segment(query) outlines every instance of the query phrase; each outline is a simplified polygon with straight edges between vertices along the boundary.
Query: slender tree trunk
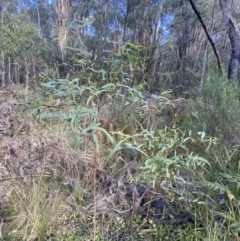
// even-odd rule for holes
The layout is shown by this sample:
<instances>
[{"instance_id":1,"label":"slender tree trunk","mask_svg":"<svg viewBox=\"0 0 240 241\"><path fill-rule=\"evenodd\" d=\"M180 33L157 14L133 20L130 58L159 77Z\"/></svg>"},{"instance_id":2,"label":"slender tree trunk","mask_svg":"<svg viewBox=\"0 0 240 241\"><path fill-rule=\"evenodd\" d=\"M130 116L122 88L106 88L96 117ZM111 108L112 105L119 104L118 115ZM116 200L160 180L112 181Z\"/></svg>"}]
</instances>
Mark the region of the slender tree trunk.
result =
<instances>
[{"instance_id":1,"label":"slender tree trunk","mask_svg":"<svg viewBox=\"0 0 240 241\"><path fill-rule=\"evenodd\" d=\"M25 71L25 81L26 89L28 89L29 85L29 74L30 76L29 69L29 65L27 60L26 57L24 63L25 67L24 65Z\"/></svg>"},{"instance_id":2,"label":"slender tree trunk","mask_svg":"<svg viewBox=\"0 0 240 241\"><path fill-rule=\"evenodd\" d=\"M201 92L201 91L203 84L205 72L207 59L208 47L208 41L206 44L204 58L202 71L201 75L200 88L200 94ZM212 34L213 28L213 23L215 12L216 0L214 0L214 3L212 13L212 18L211 25L210 34Z\"/></svg>"},{"instance_id":3,"label":"slender tree trunk","mask_svg":"<svg viewBox=\"0 0 240 241\"><path fill-rule=\"evenodd\" d=\"M3 88L6 84L5 79L5 56L4 51L1 52L2 66L2 86Z\"/></svg>"},{"instance_id":4,"label":"slender tree trunk","mask_svg":"<svg viewBox=\"0 0 240 241\"><path fill-rule=\"evenodd\" d=\"M15 78L13 79L15 79L14 83L17 84L19 84L18 71L18 66L16 63L14 66L14 72Z\"/></svg>"},{"instance_id":5,"label":"slender tree trunk","mask_svg":"<svg viewBox=\"0 0 240 241\"><path fill-rule=\"evenodd\" d=\"M8 84L11 85L13 84L11 77L11 60L9 56L8 59Z\"/></svg>"},{"instance_id":6,"label":"slender tree trunk","mask_svg":"<svg viewBox=\"0 0 240 241\"><path fill-rule=\"evenodd\" d=\"M2 72L1 70L2 77L1 82L2 86L5 86L5 54L3 48L1 51L1 64ZM1 4L1 17L2 29L3 27L4 22L3 15L3 7ZM3 37L3 34L0 38L0 39L3 43L4 40Z\"/></svg>"},{"instance_id":7,"label":"slender tree trunk","mask_svg":"<svg viewBox=\"0 0 240 241\"><path fill-rule=\"evenodd\" d=\"M228 68L228 79L231 80L237 80L240 85L240 33L237 25L235 19L234 19L230 10L228 7L226 0L218 0L220 1L220 5L225 23L226 23L227 31L231 44L232 49L231 56Z\"/></svg>"},{"instance_id":8,"label":"slender tree trunk","mask_svg":"<svg viewBox=\"0 0 240 241\"><path fill-rule=\"evenodd\" d=\"M39 36L41 39L42 35L41 27L40 14L39 9L37 6L37 10L38 22L38 26Z\"/></svg>"},{"instance_id":9,"label":"slender tree trunk","mask_svg":"<svg viewBox=\"0 0 240 241\"><path fill-rule=\"evenodd\" d=\"M55 8L58 18L57 27L58 25L58 30L59 34L58 39L60 49L63 55L65 55L64 47L66 43L67 39L68 31L66 27L70 11L70 0L55 0Z\"/></svg>"},{"instance_id":10,"label":"slender tree trunk","mask_svg":"<svg viewBox=\"0 0 240 241\"><path fill-rule=\"evenodd\" d=\"M210 35L202 18L193 1L194 0L189 0L189 4L190 3L192 8L196 14L202 26L209 41L212 47L217 60L219 69L221 74L223 74L223 71L221 62L220 57L218 53L217 49Z\"/></svg>"}]
</instances>

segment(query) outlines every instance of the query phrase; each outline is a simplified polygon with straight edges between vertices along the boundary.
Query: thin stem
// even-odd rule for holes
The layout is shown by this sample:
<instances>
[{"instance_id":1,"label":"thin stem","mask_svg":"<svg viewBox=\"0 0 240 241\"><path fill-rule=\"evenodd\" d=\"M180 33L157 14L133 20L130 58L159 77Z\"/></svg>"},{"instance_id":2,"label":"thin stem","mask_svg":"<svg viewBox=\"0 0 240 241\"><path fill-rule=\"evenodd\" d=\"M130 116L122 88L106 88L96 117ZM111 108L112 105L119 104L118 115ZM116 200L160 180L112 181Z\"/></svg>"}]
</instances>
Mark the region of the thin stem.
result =
<instances>
[{"instance_id":1,"label":"thin stem","mask_svg":"<svg viewBox=\"0 0 240 241\"><path fill-rule=\"evenodd\" d=\"M93 172L93 188L94 204L94 214L93 218L94 228L94 236L93 240L96 241L97 225L97 220L96 222L97 216L97 192L96 187L97 183L97 179L96 174L97 176L98 160L98 156L99 158L97 147L95 147L95 158Z\"/></svg>"}]
</instances>

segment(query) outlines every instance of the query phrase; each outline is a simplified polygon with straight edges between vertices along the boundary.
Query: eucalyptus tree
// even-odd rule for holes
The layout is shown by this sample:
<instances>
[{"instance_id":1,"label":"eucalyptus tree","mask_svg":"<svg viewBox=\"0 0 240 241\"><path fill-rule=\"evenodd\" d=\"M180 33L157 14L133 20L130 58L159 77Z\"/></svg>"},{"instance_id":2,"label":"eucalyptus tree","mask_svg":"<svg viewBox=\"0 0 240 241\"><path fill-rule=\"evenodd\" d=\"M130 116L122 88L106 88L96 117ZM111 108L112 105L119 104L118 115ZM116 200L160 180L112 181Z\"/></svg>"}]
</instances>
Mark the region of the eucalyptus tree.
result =
<instances>
[{"instance_id":1,"label":"eucalyptus tree","mask_svg":"<svg viewBox=\"0 0 240 241\"><path fill-rule=\"evenodd\" d=\"M28 6L23 10L28 12L27 13L29 18L30 16L30 21L34 24L37 29L39 33L39 37L47 39L51 39L55 36L56 38L56 29L54 32L54 27L57 21L57 15L55 11L53 3L47 0L37 0L33 2L27 2L24 4Z\"/></svg>"},{"instance_id":2,"label":"eucalyptus tree","mask_svg":"<svg viewBox=\"0 0 240 241\"><path fill-rule=\"evenodd\" d=\"M204 0L190 1L179 0L177 1L166 1L163 6L164 16L167 20L165 24L164 43L165 43L162 49L163 53L161 60L163 76L162 80L171 82L173 86L179 85L184 87L185 89L192 88L198 89L202 85L205 72L215 67L215 61L214 50L216 54L221 50L222 32L221 25L219 24L221 21L218 5L215 0L205 1ZM191 5L190 2L193 2L200 15L202 21L209 35L208 38L201 23L198 18ZM209 39L213 40L212 43L215 49L210 49L208 43Z\"/></svg>"},{"instance_id":3,"label":"eucalyptus tree","mask_svg":"<svg viewBox=\"0 0 240 241\"><path fill-rule=\"evenodd\" d=\"M233 10L237 8L239 12L239 3L236 2L238 1L232 1L232 7L228 6L226 0L219 0L224 20L226 25L227 31L231 44L231 56L228 68L228 78L237 80L240 85L240 33L239 24L237 24L237 19L233 16L237 13Z\"/></svg>"},{"instance_id":4,"label":"eucalyptus tree","mask_svg":"<svg viewBox=\"0 0 240 241\"><path fill-rule=\"evenodd\" d=\"M4 20L1 26L2 40L3 40L0 44L2 51L4 51L4 62L7 63L5 67L5 72L7 69L7 79L8 83L21 81L26 83L28 85L29 80L30 76L36 74L41 54L43 48L43 44L40 39L37 30L33 24L25 19L25 17L20 14L15 15L8 12L4 13ZM13 79L11 73L16 73Z\"/></svg>"},{"instance_id":5,"label":"eucalyptus tree","mask_svg":"<svg viewBox=\"0 0 240 241\"><path fill-rule=\"evenodd\" d=\"M37 0L33 2L31 1L24 4L28 7L24 11L32 24L33 24L38 32L39 37L42 43L41 47L41 55L38 62L42 63L40 66L38 63L38 71L42 71L42 66L45 66L46 63L50 68L56 68L59 62L61 62L61 53L59 47L56 43L58 42L57 14L55 10L53 1L43 0ZM36 49L38 53L40 50ZM23 1L29 1L25 0Z\"/></svg>"},{"instance_id":6,"label":"eucalyptus tree","mask_svg":"<svg viewBox=\"0 0 240 241\"><path fill-rule=\"evenodd\" d=\"M197 80L195 74L192 70L198 68L199 68L199 58L201 58L201 50L204 42L204 38L196 17L187 1L183 0L179 0L177 1L169 1L164 4L164 19L165 23L164 28L164 40L162 46L162 70L165 74L161 78L163 82L167 81L171 83L169 87L180 85L189 87L193 84L192 80L196 83Z\"/></svg>"},{"instance_id":7,"label":"eucalyptus tree","mask_svg":"<svg viewBox=\"0 0 240 241\"><path fill-rule=\"evenodd\" d=\"M208 30L207 29L202 17L201 16L196 6L192 0L189 0L190 3L200 22L208 39L208 40L210 43L213 49L213 50L218 62L218 66L220 70L221 74L223 74L223 71L221 62L218 52L214 43L211 36L210 35Z\"/></svg>"},{"instance_id":8,"label":"eucalyptus tree","mask_svg":"<svg viewBox=\"0 0 240 241\"><path fill-rule=\"evenodd\" d=\"M2 0L0 3L0 13L1 19L0 24L0 42L3 42L4 40L3 31L4 33L4 17L6 12L16 13L18 9L18 6L19 4L17 0ZM6 83L5 76L6 72L5 53L3 48L1 48L0 59L1 57L0 63L1 81L2 86L4 86Z\"/></svg>"},{"instance_id":9,"label":"eucalyptus tree","mask_svg":"<svg viewBox=\"0 0 240 241\"><path fill-rule=\"evenodd\" d=\"M64 49L68 36L68 32L67 25L69 21L69 17L71 9L71 0L55 0L54 6L55 4L55 10L57 14L57 19L58 37L58 41L60 49L63 55L65 53Z\"/></svg>"},{"instance_id":10,"label":"eucalyptus tree","mask_svg":"<svg viewBox=\"0 0 240 241\"><path fill-rule=\"evenodd\" d=\"M240 84L240 34L238 25L235 16L238 16L236 10L239 9L239 2L232 0L231 6L230 8L225 0L219 0L220 7L226 27L227 31L231 44L231 57L229 62L228 71L228 78L237 80ZM221 73L223 73L221 60L219 53L219 49L217 49L217 44L219 47L219 42L221 42L222 36L216 33L221 33L221 29L219 25L217 27L217 23L222 23L218 15L216 20L214 15L216 6L216 0L212 1L214 3L212 15L212 20L216 22L215 29L215 35L212 36L210 35L213 29L213 25L209 30L206 25L206 21L203 20L203 14L199 12L198 7L192 0L189 1L201 24L208 39L212 46L215 55L217 59L218 65ZM214 41L212 40L214 36Z\"/></svg>"}]
</instances>

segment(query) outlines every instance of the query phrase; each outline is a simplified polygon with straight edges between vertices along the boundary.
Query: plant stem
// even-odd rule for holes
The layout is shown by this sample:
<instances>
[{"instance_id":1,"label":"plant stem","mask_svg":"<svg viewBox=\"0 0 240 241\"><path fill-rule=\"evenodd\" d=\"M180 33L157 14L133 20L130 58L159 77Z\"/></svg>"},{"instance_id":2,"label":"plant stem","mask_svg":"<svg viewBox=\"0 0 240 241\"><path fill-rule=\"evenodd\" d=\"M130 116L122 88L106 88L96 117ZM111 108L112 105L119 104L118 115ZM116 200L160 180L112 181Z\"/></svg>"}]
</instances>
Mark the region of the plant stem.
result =
<instances>
[{"instance_id":1,"label":"plant stem","mask_svg":"<svg viewBox=\"0 0 240 241\"><path fill-rule=\"evenodd\" d=\"M98 155L99 157L97 148L96 146L95 151L95 157L94 161L93 176L94 180L93 181L93 188L94 204L94 214L93 218L94 228L94 239L92 240L96 241L96 236L97 228L96 224L97 212L97 203L96 190L96 186L97 182L96 178L98 163Z\"/></svg>"}]
</instances>

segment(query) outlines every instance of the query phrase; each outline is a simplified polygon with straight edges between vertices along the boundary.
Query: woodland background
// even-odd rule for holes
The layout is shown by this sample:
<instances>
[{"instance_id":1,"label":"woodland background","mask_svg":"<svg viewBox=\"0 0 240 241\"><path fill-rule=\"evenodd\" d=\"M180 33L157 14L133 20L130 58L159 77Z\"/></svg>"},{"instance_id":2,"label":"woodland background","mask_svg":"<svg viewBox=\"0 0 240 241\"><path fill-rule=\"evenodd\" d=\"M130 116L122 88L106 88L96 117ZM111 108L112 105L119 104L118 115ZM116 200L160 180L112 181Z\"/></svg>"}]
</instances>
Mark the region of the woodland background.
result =
<instances>
[{"instance_id":1,"label":"woodland background","mask_svg":"<svg viewBox=\"0 0 240 241\"><path fill-rule=\"evenodd\" d=\"M53 240L180 240L239 240L240 226L240 152L240 94L239 90L240 76L240 2L236 0L167 0L51 0L32 1L28 0L1 0L0 5L0 180L0 239L32 241Z\"/></svg>"},{"instance_id":2,"label":"woodland background","mask_svg":"<svg viewBox=\"0 0 240 241\"><path fill-rule=\"evenodd\" d=\"M88 57L95 58L100 70L104 65L104 59L108 57L110 52L115 54L126 42L142 45L137 57L139 69L133 69L129 76L130 82L141 83L146 83L151 91L167 88L173 88L177 91L195 90L202 87L204 76L210 72L216 72L217 61L203 28L191 6L190 1L139 1L135 0L127 1L31 1L2 1L0 6L1 20L1 84L22 83L36 82L37 76L47 68L56 72L62 77L71 72L72 77L77 70L74 60L77 48L78 56L84 60ZM239 1L229 1L228 5L225 1L197 1L193 2L196 7L213 42L221 60L223 68L227 69L233 48L238 56L239 46L232 47L228 35L231 29L231 21L237 43L239 39L239 33L237 25L239 20ZM131 75L136 71L138 75L132 80Z\"/></svg>"}]
</instances>

